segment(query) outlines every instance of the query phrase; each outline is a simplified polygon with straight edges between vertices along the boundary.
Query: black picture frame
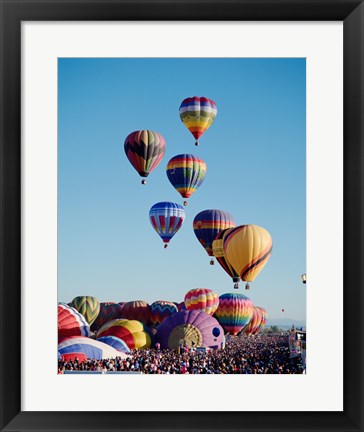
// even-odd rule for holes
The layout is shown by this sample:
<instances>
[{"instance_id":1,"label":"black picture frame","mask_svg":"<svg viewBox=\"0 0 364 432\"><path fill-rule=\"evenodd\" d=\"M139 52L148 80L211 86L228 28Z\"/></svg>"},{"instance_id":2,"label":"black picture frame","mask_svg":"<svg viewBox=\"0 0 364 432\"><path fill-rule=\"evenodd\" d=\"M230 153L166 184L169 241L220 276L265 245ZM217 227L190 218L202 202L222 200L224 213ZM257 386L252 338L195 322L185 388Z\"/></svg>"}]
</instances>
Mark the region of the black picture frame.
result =
<instances>
[{"instance_id":1,"label":"black picture frame","mask_svg":"<svg viewBox=\"0 0 364 432\"><path fill-rule=\"evenodd\" d=\"M173 0L41 0L1 0L1 58L0 177L1 181L0 206L0 361L0 431L205 431L280 431L284 430L301 431L362 431L363 385L363 259L363 188L364 54L364 1L352 0ZM19 313L21 306L21 21L105 21L159 20L246 21L342 21L344 28L344 412L338 412L94 412L21 412L21 325Z\"/></svg>"}]
</instances>

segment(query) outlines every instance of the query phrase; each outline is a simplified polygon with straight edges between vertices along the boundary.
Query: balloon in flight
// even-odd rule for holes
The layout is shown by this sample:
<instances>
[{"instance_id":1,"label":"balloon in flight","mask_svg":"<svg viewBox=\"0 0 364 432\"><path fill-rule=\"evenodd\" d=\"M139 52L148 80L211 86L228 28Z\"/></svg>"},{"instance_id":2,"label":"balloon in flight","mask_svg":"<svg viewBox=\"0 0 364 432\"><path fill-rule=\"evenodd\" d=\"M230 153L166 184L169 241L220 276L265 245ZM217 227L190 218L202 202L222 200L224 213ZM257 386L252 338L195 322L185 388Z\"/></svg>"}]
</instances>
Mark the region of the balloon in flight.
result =
<instances>
[{"instance_id":1,"label":"balloon in flight","mask_svg":"<svg viewBox=\"0 0 364 432\"><path fill-rule=\"evenodd\" d=\"M177 232L180 229L185 218L185 212L182 206L176 203L170 202L158 202L151 207L149 212L149 216L150 222L153 227L158 234L162 239L164 243L165 249L172 238Z\"/></svg>"}]
</instances>

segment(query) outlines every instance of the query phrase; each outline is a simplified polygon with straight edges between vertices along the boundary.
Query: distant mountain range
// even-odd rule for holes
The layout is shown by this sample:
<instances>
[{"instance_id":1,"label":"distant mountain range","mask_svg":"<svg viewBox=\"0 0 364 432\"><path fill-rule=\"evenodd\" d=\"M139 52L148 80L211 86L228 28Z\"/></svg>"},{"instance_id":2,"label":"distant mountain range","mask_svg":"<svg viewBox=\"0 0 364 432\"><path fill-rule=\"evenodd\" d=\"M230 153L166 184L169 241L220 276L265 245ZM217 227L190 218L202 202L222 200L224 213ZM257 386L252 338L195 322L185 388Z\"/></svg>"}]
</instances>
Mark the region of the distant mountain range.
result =
<instances>
[{"instance_id":1,"label":"distant mountain range","mask_svg":"<svg viewBox=\"0 0 364 432\"><path fill-rule=\"evenodd\" d=\"M290 318L268 318L267 322L266 327L275 326L277 326L285 329L287 328L291 328L293 323L295 327L295 328L306 327L306 321L304 320L297 320Z\"/></svg>"}]
</instances>

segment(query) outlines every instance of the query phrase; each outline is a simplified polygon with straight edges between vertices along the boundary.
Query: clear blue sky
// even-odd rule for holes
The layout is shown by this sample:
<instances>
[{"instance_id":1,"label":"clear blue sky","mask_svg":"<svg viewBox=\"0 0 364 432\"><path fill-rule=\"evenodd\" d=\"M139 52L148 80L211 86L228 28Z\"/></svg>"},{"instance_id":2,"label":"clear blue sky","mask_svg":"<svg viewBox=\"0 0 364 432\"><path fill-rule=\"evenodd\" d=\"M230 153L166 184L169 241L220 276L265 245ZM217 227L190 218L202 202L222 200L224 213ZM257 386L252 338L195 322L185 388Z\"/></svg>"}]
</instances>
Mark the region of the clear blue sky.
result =
<instances>
[{"instance_id":1,"label":"clear blue sky","mask_svg":"<svg viewBox=\"0 0 364 432\"><path fill-rule=\"evenodd\" d=\"M200 210L215 208L230 212L238 224L257 224L267 229L273 237L273 252L269 261L247 292L241 282L239 292L249 296L256 305L266 308L270 317L306 319L306 289L299 277L306 269L306 59L139 59L58 59L58 300L68 302L78 295L94 295L101 301L160 300L182 301L186 292L192 288L207 287L221 294L234 291L231 279L218 264L209 266L210 259L195 237L192 227L194 217ZM207 172L204 183L189 200L184 223L166 250L150 223L148 214L151 206L158 201L172 201L182 204L183 200L167 179L165 168L170 158L179 153L194 153L207 163ZM124 139L131 131L150 128L161 133L168 144L161 164L149 175L146 187L140 184L140 178L124 154ZM178 111L182 99L195 95L208 97L216 102L218 110L215 122L201 138L199 148L194 145L194 138L180 120Z\"/></svg>"}]
</instances>

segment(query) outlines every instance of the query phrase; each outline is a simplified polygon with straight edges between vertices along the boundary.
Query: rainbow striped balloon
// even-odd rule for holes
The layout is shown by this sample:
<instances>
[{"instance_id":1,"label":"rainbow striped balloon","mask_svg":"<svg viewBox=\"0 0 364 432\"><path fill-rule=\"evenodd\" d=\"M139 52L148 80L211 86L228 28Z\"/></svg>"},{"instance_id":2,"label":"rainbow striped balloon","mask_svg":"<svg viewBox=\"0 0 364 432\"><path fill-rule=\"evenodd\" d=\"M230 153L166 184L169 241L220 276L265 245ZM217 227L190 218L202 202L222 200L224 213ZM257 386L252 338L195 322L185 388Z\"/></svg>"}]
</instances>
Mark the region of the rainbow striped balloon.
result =
<instances>
[{"instance_id":1,"label":"rainbow striped balloon","mask_svg":"<svg viewBox=\"0 0 364 432\"><path fill-rule=\"evenodd\" d=\"M189 97L183 100L179 109L180 118L184 124L194 137L196 140L196 145L198 145L198 140L212 124L217 114L217 107L214 101L205 97L199 97L195 96L193 97Z\"/></svg>"},{"instance_id":2,"label":"rainbow striped balloon","mask_svg":"<svg viewBox=\"0 0 364 432\"><path fill-rule=\"evenodd\" d=\"M247 297L241 294L229 293L219 296L219 306L214 315L226 332L228 332L233 335L237 335L242 328L250 321L253 315L253 302Z\"/></svg>"},{"instance_id":3,"label":"rainbow striped balloon","mask_svg":"<svg viewBox=\"0 0 364 432\"><path fill-rule=\"evenodd\" d=\"M168 301L159 300L154 302L150 305L150 322L154 325L158 325L162 323L165 319L174 313L178 312L177 306L173 303Z\"/></svg>"},{"instance_id":4,"label":"rainbow striped balloon","mask_svg":"<svg viewBox=\"0 0 364 432\"><path fill-rule=\"evenodd\" d=\"M193 289L187 292L185 296L184 301L187 310L200 310L212 316L218 308L219 302L219 298L217 294L211 290L206 288L196 288L198 289Z\"/></svg>"},{"instance_id":5,"label":"rainbow striped balloon","mask_svg":"<svg viewBox=\"0 0 364 432\"><path fill-rule=\"evenodd\" d=\"M244 327L243 331L246 335L250 336L251 335L256 334L257 331L259 331L259 327L261 323L262 319L262 312L260 308L254 306L253 315L249 323Z\"/></svg>"},{"instance_id":6,"label":"rainbow striped balloon","mask_svg":"<svg viewBox=\"0 0 364 432\"><path fill-rule=\"evenodd\" d=\"M222 210L212 209L202 211L195 216L193 223L193 229L195 234L197 238L208 254L209 256L213 256L212 244L216 236L219 232L228 228L231 228L236 226L235 222L231 214Z\"/></svg>"},{"instance_id":7,"label":"rainbow striped balloon","mask_svg":"<svg viewBox=\"0 0 364 432\"><path fill-rule=\"evenodd\" d=\"M207 170L206 163L201 159L191 154L181 154L173 157L167 164L166 171L167 176L170 182L176 190L180 193L183 198L188 198L199 188L203 181Z\"/></svg>"},{"instance_id":8,"label":"rainbow striped balloon","mask_svg":"<svg viewBox=\"0 0 364 432\"><path fill-rule=\"evenodd\" d=\"M261 322L260 323L258 327L253 334L256 334L262 330L265 326L267 321L268 315L267 311L263 308L259 307L256 307L261 310L262 316Z\"/></svg>"}]
</instances>

